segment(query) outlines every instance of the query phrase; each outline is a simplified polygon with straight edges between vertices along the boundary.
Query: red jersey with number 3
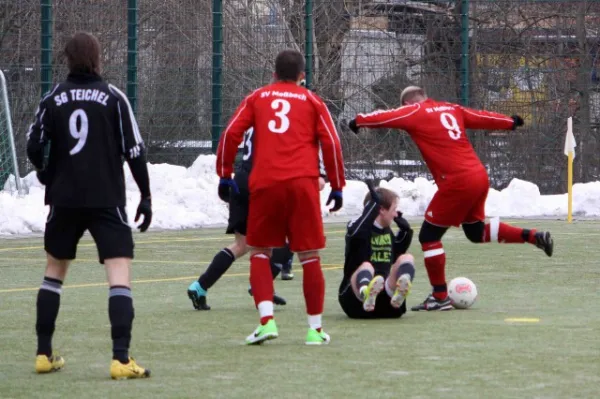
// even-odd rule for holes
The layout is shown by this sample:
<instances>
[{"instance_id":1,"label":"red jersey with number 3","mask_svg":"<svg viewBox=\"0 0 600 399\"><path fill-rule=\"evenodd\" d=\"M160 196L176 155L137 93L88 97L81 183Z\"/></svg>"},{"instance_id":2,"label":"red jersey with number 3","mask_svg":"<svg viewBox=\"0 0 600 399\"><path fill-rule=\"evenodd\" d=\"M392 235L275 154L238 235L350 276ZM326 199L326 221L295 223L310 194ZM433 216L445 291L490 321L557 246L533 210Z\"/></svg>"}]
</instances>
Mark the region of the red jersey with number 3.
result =
<instances>
[{"instance_id":1,"label":"red jersey with number 3","mask_svg":"<svg viewBox=\"0 0 600 399\"><path fill-rule=\"evenodd\" d=\"M481 171L485 172L485 168L479 159L465 133L465 129L513 129L514 122L512 118L501 114L471 109L455 104L428 99L420 103L389 110L380 110L367 114L358 114L356 120L356 126L374 128L395 128L405 130L415 142L434 178L439 186L440 180L450 176Z\"/></svg>"},{"instance_id":2,"label":"red jersey with number 3","mask_svg":"<svg viewBox=\"0 0 600 399\"><path fill-rule=\"evenodd\" d=\"M316 95L305 88L291 82L276 82L256 90L244 99L234 114L220 139L217 155L217 175L227 178L231 176L236 153L246 130L253 126L252 149L252 170L249 184L251 189L258 189L271 186L282 181L303 177L319 177L319 142L321 146L324 165L333 190L341 190L345 185L344 168L340 141L333 121L324 102Z\"/></svg>"}]
</instances>

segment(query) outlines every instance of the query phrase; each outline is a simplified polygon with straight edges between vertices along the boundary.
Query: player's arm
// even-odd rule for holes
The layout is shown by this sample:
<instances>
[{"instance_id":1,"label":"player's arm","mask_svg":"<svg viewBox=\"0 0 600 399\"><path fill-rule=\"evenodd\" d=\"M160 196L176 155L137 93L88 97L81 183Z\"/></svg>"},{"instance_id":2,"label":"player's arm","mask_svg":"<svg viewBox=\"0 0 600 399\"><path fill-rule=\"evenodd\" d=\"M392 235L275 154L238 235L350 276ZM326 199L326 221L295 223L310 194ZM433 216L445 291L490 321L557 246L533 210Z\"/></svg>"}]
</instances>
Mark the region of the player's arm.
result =
<instances>
[{"instance_id":1,"label":"player's arm","mask_svg":"<svg viewBox=\"0 0 600 399\"><path fill-rule=\"evenodd\" d=\"M152 212L151 195L149 174L146 159L146 151L133 110L125 94L113 85L109 85L109 89L117 99L118 114L119 118L118 124L119 128L121 143L121 151L130 169L132 175L140 191L141 196L134 220L137 223L143 214L143 221L138 227L141 232L145 232L150 226L152 219Z\"/></svg>"},{"instance_id":2,"label":"player's arm","mask_svg":"<svg viewBox=\"0 0 600 399\"><path fill-rule=\"evenodd\" d=\"M471 129L505 130L513 130L517 127L523 125L523 120L520 116L516 115L510 117L499 113L473 109L465 107L459 107L462 111L464 123L465 127Z\"/></svg>"},{"instance_id":3,"label":"player's arm","mask_svg":"<svg viewBox=\"0 0 600 399\"><path fill-rule=\"evenodd\" d=\"M407 253L409 247L412 241L413 235L413 230L407 220L403 218L400 213L394 220L399 230L396 234L393 241L393 254L394 259L396 259L403 254Z\"/></svg>"},{"instance_id":4,"label":"player's arm","mask_svg":"<svg viewBox=\"0 0 600 399\"><path fill-rule=\"evenodd\" d=\"M244 134L254 123L254 115L252 103L253 93L244 99L238 107L220 138L217 153L216 169L218 176L225 179L230 179L233 172L233 167L239 146L244 138Z\"/></svg>"},{"instance_id":5,"label":"player's arm","mask_svg":"<svg viewBox=\"0 0 600 399\"><path fill-rule=\"evenodd\" d=\"M38 171L44 170L44 152L50 138L51 130L50 111L44 98L40 103L36 112L34 123L31 125L27 134L27 156L30 161Z\"/></svg>"},{"instance_id":6,"label":"player's arm","mask_svg":"<svg viewBox=\"0 0 600 399\"><path fill-rule=\"evenodd\" d=\"M346 186L344 164L341 145L335 125L326 105L319 99L309 92L311 96L316 99L315 103L318 108L317 133L321 146L323 161L326 173L333 191L339 192Z\"/></svg>"},{"instance_id":7,"label":"player's arm","mask_svg":"<svg viewBox=\"0 0 600 399\"><path fill-rule=\"evenodd\" d=\"M114 86L110 84L109 89L117 99L117 103L119 119L118 123L120 132L121 151L131 171L133 177L140 191L142 198L151 198L151 194L148 167L147 167L145 146L132 108L127 98L124 93Z\"/></svg>"},{"instance_id":8,"label":"player's arm","mask_svg":"<svg viewBox=\"0 0 600 399\"><path fill-rule=\"evenodd\" d=\"M357 115L355 119L350 122L350 128L357 133L358 128L364 127L369 128L393 128L406 130L415 126L415 117L420 107L419 103L389 110L377 110L370 113L363 114L363 113Z\"/></svg>"},{"instance_id":9,"label":"player's arm","mask_svg":"<svg viewBox=\"0 0 600 399\"><path fill-rule=\"evenodd\" d=\"M350 222L347 227L347 232L346 236L351 239L356 238L364 237L366 235L370 234L373 224L375 220L379 214L380 206L377 202L371 200L366 204L362 213L358 218Z\"/></svg>"}]
</instances>

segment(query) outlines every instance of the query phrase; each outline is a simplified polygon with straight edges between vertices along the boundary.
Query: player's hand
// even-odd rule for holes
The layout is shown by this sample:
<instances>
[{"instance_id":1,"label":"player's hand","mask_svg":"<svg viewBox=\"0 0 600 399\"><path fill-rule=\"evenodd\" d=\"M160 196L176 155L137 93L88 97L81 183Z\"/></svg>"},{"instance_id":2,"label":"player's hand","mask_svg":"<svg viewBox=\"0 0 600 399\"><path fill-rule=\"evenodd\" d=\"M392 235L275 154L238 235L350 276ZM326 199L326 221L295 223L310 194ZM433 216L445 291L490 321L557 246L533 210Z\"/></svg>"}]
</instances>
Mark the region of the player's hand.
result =
<instances>
[{"instance_id":1,"label":"player's hand","mask_svg":"<svg viewBox=\"0 0 600 399\"><path fill-rule=\"evenodd\" d=\"M232 191L237 194L239 193L239 189L234 179L230 178L221 178L219 182L218 191L219 198L223 201L229 203L230 198L230 194Z\"/></svg>"},{"instance_id":2,"label":"player's hand","mask_svg":"<svg viewBox=\"0 0 600 399\"><path fill-rule=\"evenodd\" d=\"M46 170L37 170L36 172L36 176L39 182L43 185L47 185L47 174Z\"/></svg>"},{"instance_id":3,"label":"player's hand","mask_svg":"<svg viewBox=\"0 0 600 399\"><path fill-rule=\"evenodd\" d=\"M352 119L349 123L348 125L350 129L351 130L356 134L358 134L359 130L359 128L356 123L356 119Z\"/></svg>"},{"instance_id":4,"label":"player's hand","mask_svg":"<svg viewBox=\"0 0 600 399\"><path fill-rule=\"evenodd\" d=\"M152 218L152 212L151 197L141 198L140 202L137 209L136 215L134 221L137 223L142 215L144 216L143 220L141 224L137 226L141 232L145 232L151 224Z\"/></svg>"},{"instance_id":5,"label":"player's hand","mask_svg":"<svg viewBox=\"0 0 600 399\"><path fill-rule=\"evenodd\" d=\"M319 190L320 191L322 191L324 188L326 184L325 178L321 176L320 176L318 180Z\"/></svg>"},{"instance_id":6,"label":"player's hand","mask_svg":"<svg viewBox=\"0 0 600 399\"><path fill-rule=\"evenodd\" d=\"M518 115L514 115L510 117L513 119L513 126L512 130L515 130L516 128L524 125L524 121L522 117Z\"/></svg>"},{"instance_id":7,"label":"player's hand","mask_svg":"<svg viewBox=\"0 0 600 399\"><path fill-rule=\"evenodd\" d=\"M328 210L331 212L335 212L342 208L343 204L343 195L341 190L332 190L328 198L326 205L328 205L332 202L334 202L334 206Z\"/></svg>"},{"instance_id":8,"label":"player's hand","mask_svg":"<svg viewBox=\"0 0 600 399\"><path fill-rule=\"evenodd\" d=\"M377 193L376 189L373 184L372 181L366 181L370 194L371 198L372 201L379 205L380 205L381 201L381 197L380 197L379 193Z\"/></svg>"},{"instance_id":9,"label":"player's hand","mask_svg":"<svg viewBox=\"0 0 600 399\"><path fill-rule=\"evenodd\" d=\"M395 217L394 220L399 229L405 231L412 230L410 225L406 219L402 217L402 213L398 211L398 216Z\"/></svg>"}]
</instances>

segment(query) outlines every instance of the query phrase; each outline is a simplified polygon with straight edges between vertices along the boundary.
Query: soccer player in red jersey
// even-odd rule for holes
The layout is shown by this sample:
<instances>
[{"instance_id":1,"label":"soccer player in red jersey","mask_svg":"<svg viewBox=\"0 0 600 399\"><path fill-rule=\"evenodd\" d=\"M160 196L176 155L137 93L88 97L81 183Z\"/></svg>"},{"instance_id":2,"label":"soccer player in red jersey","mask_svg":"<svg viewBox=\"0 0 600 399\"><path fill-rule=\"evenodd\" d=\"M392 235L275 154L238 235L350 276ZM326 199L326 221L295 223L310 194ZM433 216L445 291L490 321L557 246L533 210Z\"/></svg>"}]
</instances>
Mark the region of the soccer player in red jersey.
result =
<instances>
[{"instance_id":1,"label":"soccer player in red jersey","mask_svg":"<svg viewBox=\"0 0 600 399\"><path fill-rule=\"evenodd\" d=\"M505 243L530 243L543 250L550 257L553 251L553 240L550 233L516 227L500 222L499 218L491 219L489 223L485 223L485 203L489 189L489 178L485 168L475 152L466 134L466 129L497 129L512 130L524 124L523 120L518 114L511 117L496 113L472 109L448 102L439 102L429 98L421 87L411 86L402 91L400 99L402 107L389 110L380 110L367 114L359 114L348 125L356 134L360 127L375 128L395 128L405 130L411 137L419 149L438 187L425 213L425 219L420 230L419 239L424 253L425 265L433 291L422 304L412 307L412 311L450 310L452 306L448 296L445 272L445 254L441 240L448 228L461 225L467 238L474 243L498 242Z\"/></svg>"},{"instance_id":2,"label":"soccer player in red jersey","mask_svg":"<svg viewBox=\"0 0 600 399\"><path fill-rule=\"evenodd\" d=\"M235 181L231 178L234 160L245 130L254 127L254 158L249 180L250 197L247 227L247 243L251 248L250 283L256 305L260 314L260 325L246 339L246 344L257 344L279 337L273 314L273 284L270 267L271 248L283 247L288 239L290 250L297 253L303 267L303 287L309 326L305 343L313 345L326 344L331 338L322 329L325 284L318 251L325 247L319 192L319 144L321 145L323 159L332 190L327 203L335 202L330 211L338 211L342 205L342 190L345 185L344 168L340 141L333 121L324 102L316 95L298 84L304 77L305 61L303 55L294 50L283 50L275 59L275 82L254 91L242 101L222 135L218 146L216 168L220 177L219 190L237 190Z\"/></svg>"}]
</instances>

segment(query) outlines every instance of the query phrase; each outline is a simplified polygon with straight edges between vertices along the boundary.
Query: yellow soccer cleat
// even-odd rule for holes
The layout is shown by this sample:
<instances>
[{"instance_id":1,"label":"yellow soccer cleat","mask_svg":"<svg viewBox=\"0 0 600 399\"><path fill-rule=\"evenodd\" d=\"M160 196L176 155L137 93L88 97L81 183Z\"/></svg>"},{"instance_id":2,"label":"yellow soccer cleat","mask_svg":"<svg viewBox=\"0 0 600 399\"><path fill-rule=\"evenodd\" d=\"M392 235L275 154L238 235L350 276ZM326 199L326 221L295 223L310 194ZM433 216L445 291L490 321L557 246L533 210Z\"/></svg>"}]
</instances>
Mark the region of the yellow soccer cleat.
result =
<instances>
[{"instance_id":1,"label":"yellow soccer cleat","mask_svg":"<svg viewBox=\"0 0 600 399\"><path fill-rule=\"evenodd\" d=\"M47 373L60 370L64 367L65 361L61 356L53 355L49 357L46 355L36 355L35 369L36 373Z\"/></svg>"},{"instance_id":2,"label":"yellow soccer cleat","mask_svg":"<svg viewBox=\"0 0 600 399\"><path fill-rule=\"evenodd\" d=\"M120 380L125 379L142 378L146 378L150 377L150 370L141 367L136 363L134 359L130 357L128 363L124 364L117 360L112 360L110 370L110 374L112 379Z\"/></svg>"}]
</instances>

